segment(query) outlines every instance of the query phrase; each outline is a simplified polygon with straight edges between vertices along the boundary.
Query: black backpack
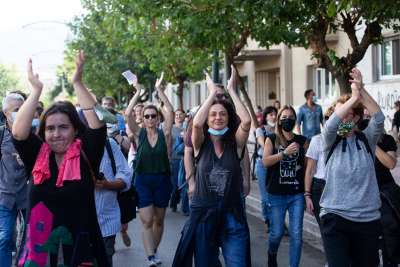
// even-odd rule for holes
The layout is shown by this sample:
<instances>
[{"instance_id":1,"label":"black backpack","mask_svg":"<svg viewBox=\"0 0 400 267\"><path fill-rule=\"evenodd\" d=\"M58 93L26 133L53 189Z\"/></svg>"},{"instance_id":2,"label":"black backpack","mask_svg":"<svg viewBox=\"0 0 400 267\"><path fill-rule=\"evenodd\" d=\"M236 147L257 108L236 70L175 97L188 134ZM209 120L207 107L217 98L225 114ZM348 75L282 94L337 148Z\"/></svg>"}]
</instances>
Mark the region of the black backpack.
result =
<instances>
[{"instance_id":1,"label":"black backpack","mask_svg":"<svg viewBox=\"0 0 400 267\"><path fill-rule=\"evenodd\" d=\"M356 145L358 150L362 149L361 148L358 142L359 141L363 142L365 146L367 151L371 156L374 162L374 155L372 152L371 148L365 135L363 132L355 132L356 138ZM347 142L345 137L340 137L342 136L337 135L335 140L333 144L328 153L327 157L325 161L325 165L327 164L335 149L340 142L340 141L344 141L342 143L342 152L345 152L346 150Z\"/></svg>"},{"instance_id":2,"label":"black backpack","mask_svg":"<svg viewBox=\"0 0 400 267\"><path fill-rule=\"evenodd\" d=\"M135 218L136 218L136 214L135 207L137 206L137 202L138 198L136 190L133 184L131 184L130 189L126 191L122 192L118 192L117 199L119 204L121 216L121 223L124 224L129 222ZM105 146L111 162L111 166L113 171L114 176L116 173L116 164L114 156L112 150L110 142L108 138L106 138Z\"/></svg>"}]
</instances>

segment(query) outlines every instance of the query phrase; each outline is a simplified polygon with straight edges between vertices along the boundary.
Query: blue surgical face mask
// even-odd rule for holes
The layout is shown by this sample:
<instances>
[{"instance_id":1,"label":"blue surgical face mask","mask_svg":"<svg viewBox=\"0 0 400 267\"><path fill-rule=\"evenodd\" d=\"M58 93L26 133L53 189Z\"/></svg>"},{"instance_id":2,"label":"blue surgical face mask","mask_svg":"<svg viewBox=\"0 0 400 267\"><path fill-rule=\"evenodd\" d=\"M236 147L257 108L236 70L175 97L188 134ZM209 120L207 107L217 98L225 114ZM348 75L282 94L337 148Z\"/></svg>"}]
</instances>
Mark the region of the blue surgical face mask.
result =
<instances>
[{"instance_id":1,"label":"blue surgical face mask","mask_svg":"<svg viewBox=\"0 0 400 267\"><path fill-rule=\"evenodd\" d=\"M225 134L229 129L228 127L223 128L225 129L217 130L212 128L208 128L208 133L215 136L221 136Z\"/></svg>"},{"instance_id":2,"label":"blue surgical face mask","mask_svg":"<svg viewBox=\"0 0 400 267\"><path fill-rule=\"evenodd\" d=\"M17 112L11 112L12 123L13 122L14 122L16 118Z\"/></svg>"},{"instance_id":3,"label":"blue surgical face mask","mask_svg":"<svg viewBox=\"0 0 400 267\"><path fill-rule=\"evenodd\" d=\"M318 100L316 95L315 94L312 98L312 100L315 104Z\"/></svg>"},{"instance_id":4,"label":"blue surgical face mask","mask_svg":"<svg viewBox=\"0 0 400 267\"><path fill-rule=\"evenodd\" d=\"M32 121L32 126L33 128L37 128L39 126L40 122L41 121L37 118L34 118Z\"/></svg>"}]
</instances>

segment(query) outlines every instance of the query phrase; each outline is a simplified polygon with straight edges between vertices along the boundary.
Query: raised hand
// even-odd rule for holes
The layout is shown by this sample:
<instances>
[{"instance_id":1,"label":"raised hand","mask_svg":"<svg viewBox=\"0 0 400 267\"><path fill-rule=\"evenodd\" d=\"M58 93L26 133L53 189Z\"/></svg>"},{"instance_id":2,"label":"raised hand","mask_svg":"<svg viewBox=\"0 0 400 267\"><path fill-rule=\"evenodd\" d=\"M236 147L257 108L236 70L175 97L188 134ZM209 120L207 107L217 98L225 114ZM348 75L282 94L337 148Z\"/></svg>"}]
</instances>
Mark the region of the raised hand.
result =
<instances>
[{"instance_id":1,"label":"raised hand","mask_svg":"<svg viewBox=\"0 0 400 267\"><path fill-rule=\"evenodd\" d=\"M236 70L232 64L231 66L231 76L228 82L227 87L228 90L235 89L237 80L237 74Z\"/></svg>"},{"instance_id":2,"label":"raised hand","mask_svg":"<svg viewBox=\"0 0 400 267\"><path fill-rule=\"evenodd\" d=\"M298 152L299 148L299 145L295 142L291 143L285 150L287 155L292 155Z\"/></svg>"},{"instance_id":3,"label":"raised hand","mask_svg":"<svg viewBox=\"0 0 400 267\"><path fill-rule=\"evenodd\" d=\"M363 88L362 75L360 71L356 68L353 68L351 72L350 73L350 77L353 78L348 81L351 83L352 96L356 97L358 99L362 98L361 97L361 91Z\"/></svg>"},{"instance_id":4,"label":"raised hand","mask_svg":"<svg viewBox=\"0 0 400 267\"><path fill-rule=\"evenodd\" d=\"M75 60L76 64L76 69L74 74L73 77L72 82L74 83L83 81L82 80L83 70L84 62L85 64L85 59L84 52L81 50L80 49L77 55Z\"/></svg>"},{"instance_id":5,"label":"raised hand","mask_svg":"<svg viewBox=\"0 0 400 267\"><path fill-rule=\"evenodd\" d=\"M43 83L39 80L39 76L38 74L34 74L33 71L32 63L32 59L29 59L28 64L28 79L32 86L35 90L42 90L43 86Z\"/></svg>"},{"instance_id":6,"label":"raised hand","mask_svg":"<svg viewBox=\"0 0 400 267\"><path fill-rule=\"evenodd\" d=\"M211 78L209 74L205 70L204 73L206 77L206 81L207 87L209 91L210 94L212 94L216 92L217 92L217 87Z\"/></svg>"},{"instance_id":7,"label":"raised hand","mask_svg":"<svg viewBox=\"0 0 400 267\"><path fill-rule=\"evenodd\" d=\"M156 82L155 87L157 90L161 90L161 85L163 81L164 73L165 72L162 72L160 78L157 78Z\"/></svg>"}]
</instances>

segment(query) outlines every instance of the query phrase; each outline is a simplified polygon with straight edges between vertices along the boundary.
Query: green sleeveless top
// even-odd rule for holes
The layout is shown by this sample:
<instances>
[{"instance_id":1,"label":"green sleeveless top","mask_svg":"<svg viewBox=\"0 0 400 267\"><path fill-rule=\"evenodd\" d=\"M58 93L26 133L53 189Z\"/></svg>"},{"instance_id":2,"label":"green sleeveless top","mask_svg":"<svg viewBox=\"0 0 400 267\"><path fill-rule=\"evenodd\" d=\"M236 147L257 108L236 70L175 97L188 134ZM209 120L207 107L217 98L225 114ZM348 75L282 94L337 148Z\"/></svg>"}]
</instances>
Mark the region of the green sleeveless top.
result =
<instances>
[{"instance_id":1,"label":"green sleeveless top","mask_svg":"<svg viewBox=\"0 0 400 267\"><path fill-rule=\"evenodd\" d=\"M168 157L167 147L164 134L162 130L157 129L158 136L157 141L154 147L151 146L148 140L147 136L147 132L145 128L141 128L139 135L139 142L137 150L135 172L138 174L163 174L170 175L170 165Z\"/></svg>"}]
</instances>

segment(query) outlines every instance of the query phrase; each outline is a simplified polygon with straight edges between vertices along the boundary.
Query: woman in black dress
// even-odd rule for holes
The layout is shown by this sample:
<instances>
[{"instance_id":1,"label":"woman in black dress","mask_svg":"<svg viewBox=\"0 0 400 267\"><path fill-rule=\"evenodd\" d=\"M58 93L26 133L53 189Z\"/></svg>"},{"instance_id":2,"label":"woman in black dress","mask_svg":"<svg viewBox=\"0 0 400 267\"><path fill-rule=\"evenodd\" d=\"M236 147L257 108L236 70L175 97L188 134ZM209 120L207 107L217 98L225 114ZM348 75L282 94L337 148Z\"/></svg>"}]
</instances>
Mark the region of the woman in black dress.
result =
<instances>
[{"instance_id":1,"label":"woman in black dress","mask_svg":"<svg viewBox=\"0 0 400 267\"><path fill-rule=\"evenodd\" d=\"M24 250L18 262L19 266L57 266L59 261L63 261L64 266L108 266L103 242L96 214L94 196L94 182L103 153L106 135L106 129L104 125L98 118L94 110L96 102L82 83L82 73L84 61L84 54L80 51L76 60L77 68L73 80L76 96L88 123L88 129L83 125L72 103L68 102L57 102L47 109L42 117L39 130L39 136L31 133L31 124L43 87L37 75L33 74L31 60L28 66L28 77L33 89L28 98L18 112L12 130L15 146L23 162L28 173L32 173L31 188L29 194L29 198L27 234ZM58 255L60 245L62 249L62 258Z\"/></svg>"}]
</instances>

